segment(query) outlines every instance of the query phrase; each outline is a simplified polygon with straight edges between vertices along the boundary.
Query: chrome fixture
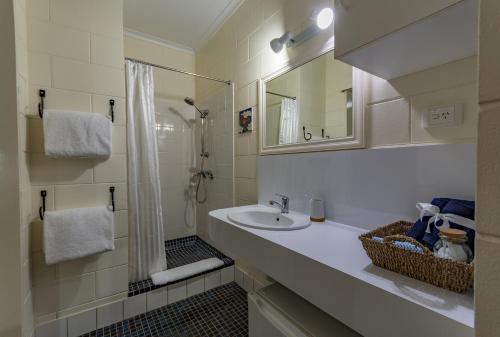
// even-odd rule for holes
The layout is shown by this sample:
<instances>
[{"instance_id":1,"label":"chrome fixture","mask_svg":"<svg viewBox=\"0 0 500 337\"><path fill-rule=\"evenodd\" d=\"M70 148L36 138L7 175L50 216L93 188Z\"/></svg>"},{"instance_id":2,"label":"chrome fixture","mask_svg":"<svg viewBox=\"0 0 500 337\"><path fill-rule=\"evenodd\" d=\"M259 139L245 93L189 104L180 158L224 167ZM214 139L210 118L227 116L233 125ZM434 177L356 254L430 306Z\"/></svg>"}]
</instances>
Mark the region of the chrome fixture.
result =
<instances>
[{"instance_id":1,"label":"chrome fixture","mask_svg":"<svg viewBox=\"0 0 500 337\"><path fill-rule=\"evenodd\" d=\"M279 53L283 48L286 44L287 48L296 46L309 39L316 35L319 32L326 29L332 25L334 18L334 14L332 8L327 7L317 12L313 12L312 17L315 23L310 25L304 30L298 34L294 36L289 32L285 32L283 35L278 38L271 40L270 45L272 49L275 53Z\"/></svg>"},{"instance_id":2,"label":"chrome fixture","mask_svg":"<svg viewBox=\"0 0 500 337\"><path fill-rule=\"evenodd\" d=\"M270 43L270 45L272 49L275 53L279 53L282 50L284 45L289 43L292 39L292 34L289 32L285 32L281 37L273 39Z\"/></svg>"},{"instance_id":3,"label":"chrome fixture","mask_svg":"<svg viewBox=\"0 0 500 337\"><path fill-rule=\"evenodd\" d=\"M196 105L193 98L187 97L183 100L187 104L194 107L200 114L201 122L201 151L200 155L201 159L200 168L193 176L192 179L196 181L196 201L199 203L203 203L207 201L207 196L206 179L214 180L214 176L212 172L208 170L205 170L205 160L209 158L209 152L206 151L206 135L207 131L206 120L210 110L200 110ZM202 185L203 181L203 196L201 196L200 186Z\"/></svg>"},{"instance_id":4,"label":"chrome fixture","mask_svg":"<svg viewBox=\"0 0 500 337\"><path fill-rule=\"evenodd\" d=\"M280 205L280 203L270 199L269 204L272 206L277 206L281 209L281 213L284 214L290 213L289 212L289 197L286 196L281 194L276 194L276 196L280 197L282 201Z\"/></svg>"}]
</instances>

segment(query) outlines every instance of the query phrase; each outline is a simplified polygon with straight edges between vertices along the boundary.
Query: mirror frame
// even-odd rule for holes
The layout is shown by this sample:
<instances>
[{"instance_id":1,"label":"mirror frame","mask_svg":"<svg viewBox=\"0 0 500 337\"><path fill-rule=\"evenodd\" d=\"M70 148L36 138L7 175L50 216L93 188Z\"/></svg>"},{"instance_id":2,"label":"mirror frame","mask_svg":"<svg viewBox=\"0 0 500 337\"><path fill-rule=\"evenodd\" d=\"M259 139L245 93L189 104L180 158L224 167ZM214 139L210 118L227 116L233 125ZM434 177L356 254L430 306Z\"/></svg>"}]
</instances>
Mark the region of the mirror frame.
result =
<instances>
[{"instance_id":1,"label":"mirror frame","mask_svg":"<svg viewBox=\"0 0 500 337\"><path fill-rule=\"evenodd\" d=\"M353 99L353 134L350 136L321 141L306 143L285 144L268 146L265 141L266 137L266 83L319 57L333 51L333 48L326 51L323 50L312 57L310 54L300 60L298 60L259 80L259 155L264 155L294 153L312 152L365 148L365 136L364 127L365 111L363 93L364 86L363 82L364 78L364 72L358 69L353 67L352 75Z\"/></svg>"}]
</instances>

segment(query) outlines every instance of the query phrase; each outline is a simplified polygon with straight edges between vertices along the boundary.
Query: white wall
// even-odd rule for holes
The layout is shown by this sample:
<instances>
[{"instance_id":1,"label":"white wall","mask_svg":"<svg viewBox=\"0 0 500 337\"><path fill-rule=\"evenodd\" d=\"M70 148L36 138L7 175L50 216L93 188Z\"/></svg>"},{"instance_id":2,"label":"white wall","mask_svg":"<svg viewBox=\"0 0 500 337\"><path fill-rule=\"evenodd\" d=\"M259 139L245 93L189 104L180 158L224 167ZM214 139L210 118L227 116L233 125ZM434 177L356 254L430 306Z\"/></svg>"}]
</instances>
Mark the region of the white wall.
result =
<instances>
[{"instance_id":1,"label":"white wall","mask_svg":"<svg viewBox=\"0 0 500 337\"><path fill-rule=\"evenodd\" d=\"M31 264L35 320L39 323L98 306L126 296L128 288L128 234L126 148L125 89L123 54L122 0L99 1L59 0L31 0L27 2L28 21L29 109L29 142L28 146L32 189ZM42 223L38 219L38 208L41 202L40 190L47 190L47 210L54 210L94 206L110 203L109 188L112 184L116 187L115 238L115 251L49 266L45 265L42 247ZM105 161L97 161L85 159L64 160L60 159L48 159L43 153L43 141L42 120L37 116L38 89L46 89L46 108L109 114L109 99L115 99L115 121L113 125L112 157Z\"/></svg>"},{"instance_id":2,"label":"white wall","mask_svg":"<svg viewBox=\"0 0 500 337\"><path fill-rule=\"evenodd\" d=\"M191 168L196 167L196 159L194 139L195 133L199 132L194 123L195 113L194 109L183 102L185 97L195 97L195 81L194 77L170 71L154 68L155 95L158 144L163 216L165 239L172 239L196 234L196 206L192 196L194 187L190 186ZM195 57L193 52L171 47L167 45L137 37L126 35L124 42L125 48L125 56L160 65L194 72Z\"/></svg>"},{"instance_id":3,"label":"white wall","mask_svg":"<svg viewBox=\"0 0 500 337\"><path fill-rule=\"evenodd\" d=\"M414 204L418 202L429 202L434 197L452 197L474 201L475 191L476 151L474 144L444 144L438 145L328 152L272 156L262 156L258 158L258 187L260 204L268 204L269 200L276 199L275 193L285 194L290 197L290 208L309 215L309 198L318 197L325 201L326 218L341 223L371 229L400 220L414 220L419 216Z\"/></svg>"}]
</instances>

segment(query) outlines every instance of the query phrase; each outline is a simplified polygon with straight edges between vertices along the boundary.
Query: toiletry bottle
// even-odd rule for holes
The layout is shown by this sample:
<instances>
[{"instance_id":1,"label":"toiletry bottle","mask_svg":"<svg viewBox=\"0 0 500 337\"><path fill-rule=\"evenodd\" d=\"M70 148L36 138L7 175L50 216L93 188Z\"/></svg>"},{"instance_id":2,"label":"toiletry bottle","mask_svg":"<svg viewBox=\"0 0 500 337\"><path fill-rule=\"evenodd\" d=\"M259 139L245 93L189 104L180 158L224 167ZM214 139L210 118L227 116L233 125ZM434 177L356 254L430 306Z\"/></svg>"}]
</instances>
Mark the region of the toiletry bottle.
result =
<instances>
[{"instance_id":1,"label":"toiletry bottle","mask_svg":"<svg viewBox=\"0 0 500 337\"><path fill-rule=\"evenodd\" d=\"M324 222L325 220L325 214L324 203L322 199L312 198L310 201L310 220L313 222Z\"/></svg>"},{"instance_id":2,"label":"toiletry bottle","mask_svg":"<svg viewBox=\"0 0 500 337\"><path fill-rule=\"evenodd\" d=\"M439 235L441 239L434 245L434 255L441 258L450 259L454 261L458 261L467 263L472 260L472 252L466 243L467 239L466 232L461 230L449 228L442 228Z\"/></svg>"}]
</instances>

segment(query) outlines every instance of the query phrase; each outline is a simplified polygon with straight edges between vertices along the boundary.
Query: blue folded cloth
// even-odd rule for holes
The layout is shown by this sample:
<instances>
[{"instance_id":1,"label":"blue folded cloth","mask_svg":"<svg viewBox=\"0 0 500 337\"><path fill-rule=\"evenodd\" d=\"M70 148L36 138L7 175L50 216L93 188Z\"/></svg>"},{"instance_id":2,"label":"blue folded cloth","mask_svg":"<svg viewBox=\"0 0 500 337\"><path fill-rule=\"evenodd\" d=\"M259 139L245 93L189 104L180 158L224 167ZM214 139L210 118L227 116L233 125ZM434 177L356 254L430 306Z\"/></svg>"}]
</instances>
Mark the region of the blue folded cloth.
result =
<instances>
[{"instance_id":1,"label":"blue folded cloth","mask_svg":"<svg viewBox=\"0 0 500 337\"><path fill-rule=\"evenodd\" d=\"M426 244L424 240L424 236L426 235L426 231L428 224L429 219L430 220L431 216L426 216L421 219L418 219L415 223L406 234L406 235L415 239L421 243ZM442 210L447 204L451 200L448 198L435 198L431 200L431 204L438 207ZM443 224L441 220L436 223L439 225ZM430 227L434 227L433 223Z\"/></svg>"},{"instance_id":2,"label":"blue folded cloth","mask_svg":"<svg viewBox=\"0 0 500 337\"><path fill-rule=\"evenodd\" d=\"M431 203L432 204L440 208L440 213L449 213L461 216L473 220L475 215L475 202L466 200L443 198L434 198ZM425 233L430 216L424 216L421 222L420 218L411 228L408 232L407 235L414 238L425 245L432 250L434 246L439 239L439 229L438 227L442 225L442 220L437 221L437 227L432 223L429 225L430 233ZM449 227L464 230L467 234L468 239L467 244L474 253L474 245L475 231L451 222Z\"/></svg>"}]
</instances>

